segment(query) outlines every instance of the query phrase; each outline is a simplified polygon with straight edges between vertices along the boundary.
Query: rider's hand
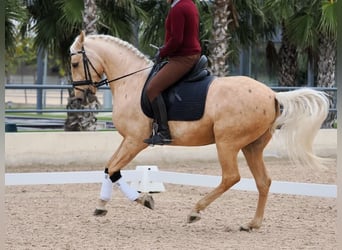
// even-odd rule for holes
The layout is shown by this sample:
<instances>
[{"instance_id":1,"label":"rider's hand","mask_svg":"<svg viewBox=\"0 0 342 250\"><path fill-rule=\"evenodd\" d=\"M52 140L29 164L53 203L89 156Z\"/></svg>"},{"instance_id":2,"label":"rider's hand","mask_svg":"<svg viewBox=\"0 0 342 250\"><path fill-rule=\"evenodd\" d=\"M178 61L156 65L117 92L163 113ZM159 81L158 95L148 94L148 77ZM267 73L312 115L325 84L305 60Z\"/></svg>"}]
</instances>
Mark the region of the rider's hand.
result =
<instances>
[{"instance_id":1,"label":"rider's hand","mask_svg":"<svg viewBox=\"0 0 342 250\"><path fill-rule=\"evenodd\" d=\"M155 64L159 64L161 62L162 58L160 56L160 49L158 49L154 57Z\"/></svg>"}]
</instances>

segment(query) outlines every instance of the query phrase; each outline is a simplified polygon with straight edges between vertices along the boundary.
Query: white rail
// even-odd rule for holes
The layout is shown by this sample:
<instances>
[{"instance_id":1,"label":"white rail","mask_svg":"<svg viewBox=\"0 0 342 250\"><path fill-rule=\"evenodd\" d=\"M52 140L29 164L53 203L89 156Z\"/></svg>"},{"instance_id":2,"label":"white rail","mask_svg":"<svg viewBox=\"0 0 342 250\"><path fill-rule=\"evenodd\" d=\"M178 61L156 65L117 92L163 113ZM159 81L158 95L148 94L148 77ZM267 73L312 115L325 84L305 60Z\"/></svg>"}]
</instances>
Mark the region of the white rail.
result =
<instances>
[{"instance_id":1,"label":"white rail","mask_svg":"<svg viewBox=\"0 0 342 250\"><path fill-rule=\"evenodd\" d=\"M165 183L174 184L207 187L215 187L220 183L221 177L219 176L193 174L161 171L150 171L152 166L140 166L140 169L134 170L126 170L122 171L122 175L125 180L136 186L139 191L143 192L156 191L151 189L156 183L159 184ZM53 184L70 184L93 183L101 183L103 178L103 171L82 171L80 172L59 172L37 173L9 173L5 174L5 185L9 186L14 185L30 185ZM337 198L337 189L336 185L304 183L273 181L271 187L270 192L273 193L295 195L300 195L331 198ZM254 180L250 179L242 178L240 182L233 186L231 189L249 191L257 191Z\"/></svg>"}]
</instances>

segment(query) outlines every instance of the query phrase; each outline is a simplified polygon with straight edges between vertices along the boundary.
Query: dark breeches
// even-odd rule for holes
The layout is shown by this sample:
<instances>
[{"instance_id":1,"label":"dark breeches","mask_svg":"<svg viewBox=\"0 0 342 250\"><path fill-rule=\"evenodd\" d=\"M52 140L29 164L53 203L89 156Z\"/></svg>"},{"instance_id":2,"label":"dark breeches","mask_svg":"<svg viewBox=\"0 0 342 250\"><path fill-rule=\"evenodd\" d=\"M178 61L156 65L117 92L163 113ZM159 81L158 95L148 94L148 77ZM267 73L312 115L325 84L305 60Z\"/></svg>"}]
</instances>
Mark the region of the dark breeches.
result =
<instances>
[{"instance_id":1,"label":"dark breeches","mask_svg":"<svg viewBox=\"0 0 342 250\"><path fill-rule=\"evenodd\" d=\"M167 64L154 76L147 87L147 95L151 103L162 91L163 91L175 83L182 78L185 74L189 72L192 67L196 64L200 57L200 53L195 55L180 57L170 57Z\"/></svg>"}]
</instances>

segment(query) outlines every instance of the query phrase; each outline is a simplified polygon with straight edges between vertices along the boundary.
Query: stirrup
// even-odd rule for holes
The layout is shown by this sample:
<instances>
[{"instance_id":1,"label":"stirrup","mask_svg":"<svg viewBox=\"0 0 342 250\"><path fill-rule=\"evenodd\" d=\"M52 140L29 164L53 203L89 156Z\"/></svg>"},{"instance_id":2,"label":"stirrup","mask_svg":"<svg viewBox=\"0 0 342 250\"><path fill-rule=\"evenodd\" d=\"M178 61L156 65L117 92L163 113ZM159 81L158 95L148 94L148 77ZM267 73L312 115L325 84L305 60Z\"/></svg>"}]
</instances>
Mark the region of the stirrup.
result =
<instances>
[{"instance_id":1,"label":"stirrup","mask_svg":"<svg viewBox=\"0 0 342 250\"><path fill-rule=\"evenodd\" d=\"M169 144L173 141L172 140L171 138L166 136L159 132L158 133L151 135L151 137L147 139L144 140L144 142L150 145L164 145Z\"/></svg>"},{"instance_id":2,"label":"stirrup","mask_svg":"<svg viewBox=\"0 0 342 250\"><path fill-rule=\"evenodd\" d=\"M157 131L159 130L159 126L157 122L153 122L152 127L152 133L149 139L144 139L143 142L153 146L154 145L161 145L170 144L172 141L170 134L171 133L167 130Z\"/></svg>"}]
</instances>

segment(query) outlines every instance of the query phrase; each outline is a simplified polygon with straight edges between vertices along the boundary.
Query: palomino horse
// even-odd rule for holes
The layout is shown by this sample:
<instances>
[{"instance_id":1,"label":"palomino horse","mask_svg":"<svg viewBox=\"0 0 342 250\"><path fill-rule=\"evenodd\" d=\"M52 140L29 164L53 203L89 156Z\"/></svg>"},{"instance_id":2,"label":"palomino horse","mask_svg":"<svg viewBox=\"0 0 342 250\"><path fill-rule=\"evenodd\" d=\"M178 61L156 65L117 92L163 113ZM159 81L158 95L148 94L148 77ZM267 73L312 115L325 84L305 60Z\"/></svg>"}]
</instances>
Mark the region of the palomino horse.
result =
<instances>
[{"instance_id":1,"label":"palomino horse","mask_svg":"<svg viewBox=\"0 0 342 250\"><path fill-rule=\"evenodd\" d=\"M198 146L216 143L219 161L222 169L222 179L219 185L204 197L193 207L188 218L188 222L193 222L200 219L200 212L240 180L237 159L238 152L242 150L255 180L259 195L256 211L253 220L241 228L247 230L260 227L263 219L265 206L271 182L263 161L263 150L270 140L275 129L279 127L279 132L285 135L285 141L289 155L296 161L306 165L318 165L320 158L315 156L312 151L313 140L327 115L329 103L324 93L306 88L293 91L277 93L258 81L242 76L216 77L209 87L203 117L194 121L169 121L172 139L171 146ZM113 109L112 118L116 128L123 137L122 143L107 163L107 178L115 175L131 161L137 154L148 146L142 141L150 136L152 128L152 120L143 113L140 101L143 87L153 64L150 60L130 44L117 38L106 35L90 35L86 37L82 31L70 48L72 77L76 95L81 98L86 89L95 92L98 86L109 83L113 99ZM100 200L96 211L106 212L105 205L109 198ZM133 199L141 204L141 197ZM108 78L104 81L103 74ZM102 188L106 188L102 182Z\"/></svg>"}]
</instances>

